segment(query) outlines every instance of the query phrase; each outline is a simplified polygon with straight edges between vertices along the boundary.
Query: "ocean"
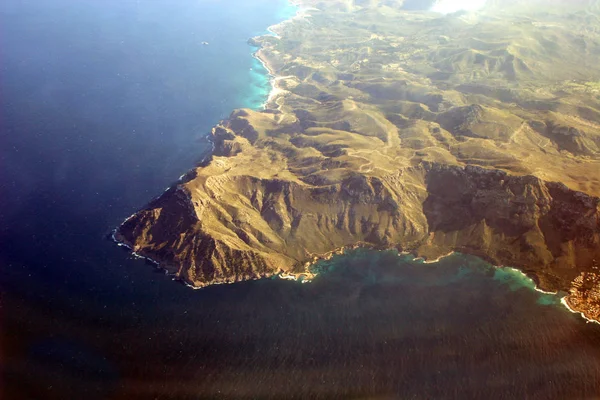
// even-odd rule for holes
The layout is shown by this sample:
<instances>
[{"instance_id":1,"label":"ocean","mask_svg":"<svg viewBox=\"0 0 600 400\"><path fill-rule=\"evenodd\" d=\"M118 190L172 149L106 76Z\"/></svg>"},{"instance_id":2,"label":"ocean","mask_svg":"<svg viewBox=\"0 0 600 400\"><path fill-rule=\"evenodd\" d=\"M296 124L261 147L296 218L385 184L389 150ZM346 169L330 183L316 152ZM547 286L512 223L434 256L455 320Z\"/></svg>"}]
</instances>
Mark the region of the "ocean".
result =
<instances>
[{"instance_id":1,"label":"ocean","mask_svg":"<svg viewBox=\"0 0 600 400\"><path fill-rule=\"evenodd\" d=\"M135 258L107 238L112 229L194 166L210 148L205 138L211 127L237 107L260 108L270 90L269 79L246 40L265 32L267 27L292 16L296 10L283 0L184 0L177 2L162 0L6 0L0 4L0 286L1 399L387 398L435 399L508 398L549 399L600 398L600 328L567 311L556 296L536 292L532 282L509 268L498 269L475 257L456 254L429 265L402 254L359 249L315 265L320 274L310 283L271 279L192 290L171 280L147 262Z\"/></svg>"}]
</instances>

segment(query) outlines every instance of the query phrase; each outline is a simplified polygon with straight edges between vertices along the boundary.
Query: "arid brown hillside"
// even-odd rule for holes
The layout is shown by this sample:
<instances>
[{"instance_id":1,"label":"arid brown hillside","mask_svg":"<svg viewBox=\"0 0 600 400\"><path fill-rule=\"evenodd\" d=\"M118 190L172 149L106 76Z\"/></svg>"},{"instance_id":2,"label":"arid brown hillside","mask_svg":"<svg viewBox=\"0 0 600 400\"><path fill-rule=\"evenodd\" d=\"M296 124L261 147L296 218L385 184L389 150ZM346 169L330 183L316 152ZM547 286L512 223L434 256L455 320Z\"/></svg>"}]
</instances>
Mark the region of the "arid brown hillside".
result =
<instances>
[{"instance_id":1,"label":"arid brown hillside","mask_svg":"<svg viewBox=\"0 0 600 400\"><path fill-rule=\"evenodd\" d=\"M261 48L258 55L274 74L277 88L264 111L238 110L212 130L215 151L212 158L119 227L114 237L140 254L152 258L185 282L196 287L263 277L279 273L307 274L310 263L342 248L359 245L406 250L433 260L453 250L479 255L494 263L519 267L537 280L542 289L569 291L568 303L591 318L600 319L600 270L600 48L599 9L597 1L576 2L568 12L549 3L544 9L492 3L480 13L447 15L402 10L395 1L305 1L304 6L313 7L300 16L275 28L278 35L252 39Z\"/></svg>"}]
</instances>

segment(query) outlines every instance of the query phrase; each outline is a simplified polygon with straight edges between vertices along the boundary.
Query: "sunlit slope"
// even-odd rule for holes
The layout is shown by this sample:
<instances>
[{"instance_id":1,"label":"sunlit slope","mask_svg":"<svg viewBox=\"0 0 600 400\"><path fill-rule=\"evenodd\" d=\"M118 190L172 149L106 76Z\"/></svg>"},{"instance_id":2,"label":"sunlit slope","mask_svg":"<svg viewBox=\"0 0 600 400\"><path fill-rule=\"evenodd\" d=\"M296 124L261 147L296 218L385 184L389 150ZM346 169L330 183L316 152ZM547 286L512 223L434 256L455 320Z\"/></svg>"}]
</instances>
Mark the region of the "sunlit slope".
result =
<instances>
[{"instance_id":1,"label":"sunlit slope","mask_svg":"<svg viewBox=\"0 0 600 400\"><path fill-rule=\"evenodd\" d=\"M567 290L580 273L595 275L600 257L600 42L597 2L547 3L545 7L491 2L479 12L446 15L430 12L405 12L394 1L304 1L311 14L275 28L278 35L255 38L261 58L278 78L276 84L282 91L263 112L239 110L213 129L214 158L189 174L188 178L125 222L116 233L118 239L159 262L191 285L199 286L268 276L283 271L301 273L311 261L341 248L361 244L381 248L398 247L433 259L454 249L479 255L496 263L520 267L535 277L545 289ZM595 318L594 284L572 295L581 310Z\"/></svg>"},{"instance_id":2,"label":"sunlit slope","mask_svg":"<svg viewBox=\"0 0 600 400\"><path fill-rule=\"evenodd\" d=\"M552 8L527 6L524 10L543 10L536 13L517 12L516 4L507 3L501 8L492 4L480 13L444 17L430 13L407 13L389 6L374 7L371 1L369 7L353 6L352 11L337 11L333 5L324 12L314 11L309 21L298 22L284 31L292 36L297 29L301 42L266 38L261 41L269 48L262 52L283 75L294 75L299 78L283 80L281 86L293 92L281 104L295 110L316 108L329 116L329 109L351 102L360 110L361 104L376 105L390 122L404 129L410 121L419 120L424 137L428 132L441 130L450 153L460 161L471 164L488 165L492 154L492 163L514 172L538 174L545 179L560 180L572 188L596 194L600 193L598 176L587 172L598 168L600 99L598 90L600 79L600 49L596 9L596 2L576 2L569 6L570 14L564 14L565 7ZM580 171L573 177L560 176L566 167ZM519 160L503 166L494 159ZM365 128L375 135L377 130L364 123ZM325 99L326 108L319 107Z\"/></svg>"}]
</instances>

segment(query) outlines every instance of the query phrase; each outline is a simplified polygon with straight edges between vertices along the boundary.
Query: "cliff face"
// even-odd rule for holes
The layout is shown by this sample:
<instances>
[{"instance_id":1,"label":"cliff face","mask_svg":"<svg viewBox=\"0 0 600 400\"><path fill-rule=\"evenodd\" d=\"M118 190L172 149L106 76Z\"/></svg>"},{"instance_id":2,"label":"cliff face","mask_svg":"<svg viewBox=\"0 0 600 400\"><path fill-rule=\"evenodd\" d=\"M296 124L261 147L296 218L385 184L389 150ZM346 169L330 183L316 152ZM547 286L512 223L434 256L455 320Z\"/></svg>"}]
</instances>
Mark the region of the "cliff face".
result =
<instances>
[{"instance_id":1,"label":"cliff face","mask_svg":"<svg viewBox=\"0 0 600 400\"><path fill-rule=\"evenodd\" d=\"M444 247L482 256L490 260L495 264L519 267L534 276L545 290L565 290L580 270L592 270L597 265L596 260L600 260L600 203L598 198L574 191L559 183L545 182L534 176L512 176L500 171L489 170L478 167L446 168L435 166L428 176L428 197L423 206L432 234L425 247Z\"/></svg>"},{"instance_id":2,"label":"cliff face","mask_svg":"<svg viewBox=\"0 0 600 400\"><path fill-rule=\"evenodd\" d=\"M600 260L600 85L600 73L590 65L600 65L600 35L582 28L597 21L594 7L564 15L564 11L539 13L527 7L527 16L510 7L487 14L445 17L424 13L407 13L376 2L349 8L335 2L315 4L310 17L298 18L275 29L279 35L253 39L261 48L258 54L276 76L278 92L264 111L238 110L211 131L215 149L211 159L189 173L185 179L123 223L114 236L140 254L152 258L185 282L196 287L263 277L279 273L310 274L306 269L312 261L345 247L360 245L405 250L433 259L454 250L479 255L496 264L519 267L537 280L542 289L568 291L571 306L597 319L600 308L594 277ZM560 80L567 70L581 80ZM581 32L583 39L575 39L572 32Z\"/></svg>"},{"instance_id":3,"label":"cliff face","mask_svg":"<svg viewBox=\"0 0 600 400\"><path fill-rule=\"evenodd\" d=\"M161 261L171 271L195 286L203 286L211 283L236 281L265 276L279 272L303 272L307 262L334 250L361 243L383 248L392 247L400 242L415 243L421 240L427 229L424 215L409 212L410 205L403 198L406 194L402 187L391 185L377 178L358 175L350 177L335 185L317 186L277 179L258 179L252 176L243 175L221 179L209 179L201 186L181 185L178 189L167 192L156 202L132 217L119 228L116 237L131 246L135 251Z\"/></svg>"},{"instance_id":4,"label":"cliff face","mask_svg":"<svg viewBox=\"0 0 600 400\"><path fill-rule=\"evenodd\" d=\"M200 188L186 183L169 191L124 223L118 230L117 237L138 252L156 260L186 282L199 287L214 283L238 281L267 276L281 272L306 273L306 263L341 248L361 244L377 248L397 248L433 259L454 250L480 255L499 265L516 266L535 276L545 290L567 290L571 281L582 271L592 271L600 258L600 200L556 183L547 183L533 176L513 176L501 171L481 168L425 164L379 178L354 175L337 184L317 187L290 181L240 176L230 179L209 180Z\"/></svg>"}]
</instances>

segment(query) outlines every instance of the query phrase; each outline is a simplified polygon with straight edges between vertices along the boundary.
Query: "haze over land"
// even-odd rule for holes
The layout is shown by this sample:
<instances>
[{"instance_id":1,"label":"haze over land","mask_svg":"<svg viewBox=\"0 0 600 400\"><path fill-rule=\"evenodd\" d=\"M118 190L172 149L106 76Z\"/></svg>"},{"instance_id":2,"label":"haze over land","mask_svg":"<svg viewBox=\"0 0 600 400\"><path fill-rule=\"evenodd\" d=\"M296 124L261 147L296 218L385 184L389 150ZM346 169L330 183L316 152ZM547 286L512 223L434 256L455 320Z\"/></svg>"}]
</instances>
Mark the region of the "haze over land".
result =
<instances>
[{"instance_id":1,"label":"haze over land","mask_svg":"<svg viewBox=\"0 0 600 400\"><path fill-rule=\"evenodd\" d=\"M435 3L431 9L433 11L443 13L450 13L464 10L467 11L472 11L479 10L485 6L487 0L440 0Z\"/></svg>"},{"instance_id":2,"label":"haze over land","mask_svg":"<svg viewBox=\"0 0 600 400\"><path fill-rule=\"evenodd\" d=\"M594 319L600 318L600 68L600 1L490 1L478 11L443 15L430 11L451 12L446 1L422 7L411 1L302 1L301 6L311 10L275 29L277 36L256 37L252 42L262 48L257 54L276 77L277 91L264 111L237 110L213 130L214 156L192 171L179 183L129 219L117 231L115 237L139 253L153 259L185 282L196 287L270 276L279 273L307 274L311 262L343 248L361 245L378 248L398 248L433 260L453 250L478 255L496 264L516 266L531 275L545 291L569 291L568 305Z\"/></svg>"}]
</instances>

